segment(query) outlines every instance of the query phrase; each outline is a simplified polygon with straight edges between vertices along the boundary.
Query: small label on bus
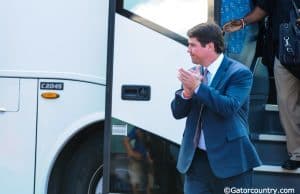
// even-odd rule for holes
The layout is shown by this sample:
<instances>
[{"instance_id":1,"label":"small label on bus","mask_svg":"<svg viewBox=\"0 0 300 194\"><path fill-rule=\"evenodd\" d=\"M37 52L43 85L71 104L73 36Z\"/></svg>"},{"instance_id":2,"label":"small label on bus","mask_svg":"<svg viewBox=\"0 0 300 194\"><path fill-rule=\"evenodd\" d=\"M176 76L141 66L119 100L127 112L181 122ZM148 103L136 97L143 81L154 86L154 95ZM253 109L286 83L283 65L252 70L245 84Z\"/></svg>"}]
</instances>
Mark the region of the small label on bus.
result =
<instances>
[{"instance_id":1,"label":"small label on bus","mask_svg":"<svg viewBox=\"0 0 300 194\"><path fill-rule=\"evenodd\" d=\"M62 82L41 82L40 85L40 89L45 90L63 90L64 86L64 83Z\"/></svg>"},{"instance_id":2,"label":"small label on bus","mask_svg":"<svg viewBox=\"0 0 300 194\"><path fill-rule=\"evenodd\" d=\"M112 135L116 135L127 136L127 124L125 125L112 125Z\"/></svg>"}]
</instances>

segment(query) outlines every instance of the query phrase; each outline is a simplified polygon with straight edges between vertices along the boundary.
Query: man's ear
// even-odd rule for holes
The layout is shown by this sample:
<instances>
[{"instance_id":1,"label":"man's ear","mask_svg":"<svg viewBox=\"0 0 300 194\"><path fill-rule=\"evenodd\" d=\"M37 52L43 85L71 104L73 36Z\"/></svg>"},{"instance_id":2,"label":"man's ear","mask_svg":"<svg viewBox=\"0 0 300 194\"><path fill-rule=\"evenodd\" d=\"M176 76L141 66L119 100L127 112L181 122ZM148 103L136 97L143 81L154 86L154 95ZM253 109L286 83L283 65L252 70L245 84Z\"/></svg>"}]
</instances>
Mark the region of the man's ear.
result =
<instances>
[{"instance_id":1,"label":"man's ear","mask_svg":"<svg viewBox=\"0 0 300 194\"><path fill-rule=\"evenodd\" d=\"M215 49L214 43L212 42L210 42L206 44L206 47L210 50L214 51Z\"/></svg>"}]
</instances>

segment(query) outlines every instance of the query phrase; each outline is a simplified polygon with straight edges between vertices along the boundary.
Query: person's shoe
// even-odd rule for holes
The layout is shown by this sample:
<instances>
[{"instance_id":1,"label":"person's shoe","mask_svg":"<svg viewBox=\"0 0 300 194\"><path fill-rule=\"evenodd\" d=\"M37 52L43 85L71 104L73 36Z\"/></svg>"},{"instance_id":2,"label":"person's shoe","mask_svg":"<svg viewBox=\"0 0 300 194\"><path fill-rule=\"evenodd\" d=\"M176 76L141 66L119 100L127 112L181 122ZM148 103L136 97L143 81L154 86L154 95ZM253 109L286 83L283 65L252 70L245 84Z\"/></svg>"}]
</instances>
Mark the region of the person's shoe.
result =
<instances>
[{"instance_id":1,"label":"person's shoe","mask_svg":"<svg viewBox=\"0 0 300 194\"><path fill-rule=\"evenodd\" d=\"M298 161L287 159L289 160L287 160L283 163L282 168L289 170L295 170L300 167L300 161Z\"/></svg>"}]
</instances>

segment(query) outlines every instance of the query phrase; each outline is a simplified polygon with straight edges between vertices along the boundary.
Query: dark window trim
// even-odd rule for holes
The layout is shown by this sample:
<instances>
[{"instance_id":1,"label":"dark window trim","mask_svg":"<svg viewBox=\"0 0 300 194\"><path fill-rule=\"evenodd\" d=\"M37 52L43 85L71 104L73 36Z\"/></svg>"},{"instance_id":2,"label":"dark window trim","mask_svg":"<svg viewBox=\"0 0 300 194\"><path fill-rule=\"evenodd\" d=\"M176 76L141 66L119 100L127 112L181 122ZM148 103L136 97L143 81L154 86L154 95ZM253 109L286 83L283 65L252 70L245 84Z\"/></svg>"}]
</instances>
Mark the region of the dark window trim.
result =
<instances>
[{"instance_id":1,"label":"dark window trim","mask_svg":"<svg viewBox=\"0 0 300 194\"><path fill-rule=\"evenodd\" d=\"M221 13L221 2L222 4L221 0L214 0L214 20L216 24L220 25Z\"/></svg>"},{"instance_id":2,"label":"dark window trim","mask_svg":"<svg viewBox=\"0 0 300 194\"><path fill-rule=\"evenodd\" d=\"M153 30L165 36L178 42L179 43L184 45L187 46L188 44L187 38L184 37L170 30L148 20L144 18L125 9L124 10L124 5L123 0L117 0L116 12L125 17L131 20L147 27L148 28Z\"/></svg>"},{"instance_id":3,"label":"dark window trim","mask_svg":"<svg viewBox=\"0 0 300 194\"><path fill-rule=\"evenodd\" d=\"M110 187L110 166L111 140L111 136L112 104L112 96L113 74L113 67L114 45L115 16L116 2L117 1L119 0L110 0L109 2L109 6L108 29L107 52L107 63L106 68L107 66L106 77L106 85L107 83L106 90L105 111L105 115L104 138L103 161L104 162L103 177L103 193L109 193Z\"/></svg>"}]
</instances>

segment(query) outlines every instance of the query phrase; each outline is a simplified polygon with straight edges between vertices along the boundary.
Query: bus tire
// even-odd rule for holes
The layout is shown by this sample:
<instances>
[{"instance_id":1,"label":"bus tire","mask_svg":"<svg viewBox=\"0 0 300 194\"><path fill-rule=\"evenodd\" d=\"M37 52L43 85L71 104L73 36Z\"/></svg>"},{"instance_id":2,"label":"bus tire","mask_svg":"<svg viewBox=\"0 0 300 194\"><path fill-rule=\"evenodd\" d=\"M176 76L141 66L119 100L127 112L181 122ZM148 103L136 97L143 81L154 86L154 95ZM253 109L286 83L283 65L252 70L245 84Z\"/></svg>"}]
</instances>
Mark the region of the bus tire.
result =
<instances>
[{"instance_id":1,"label":"bus tire","mask_svg":"<svg viewBox=\"0 0 300 194\"><path fill-rule=\"evenodd\" d=\"M55 164L50 176L48 187L48 194L102 194L102 185L101 185L103 170L103 123L102 128L97 124L92 126L87 130L83 130L83 132L75 136L71 141L64 149L59 156Z\"/></svg>"}]
</instances>

